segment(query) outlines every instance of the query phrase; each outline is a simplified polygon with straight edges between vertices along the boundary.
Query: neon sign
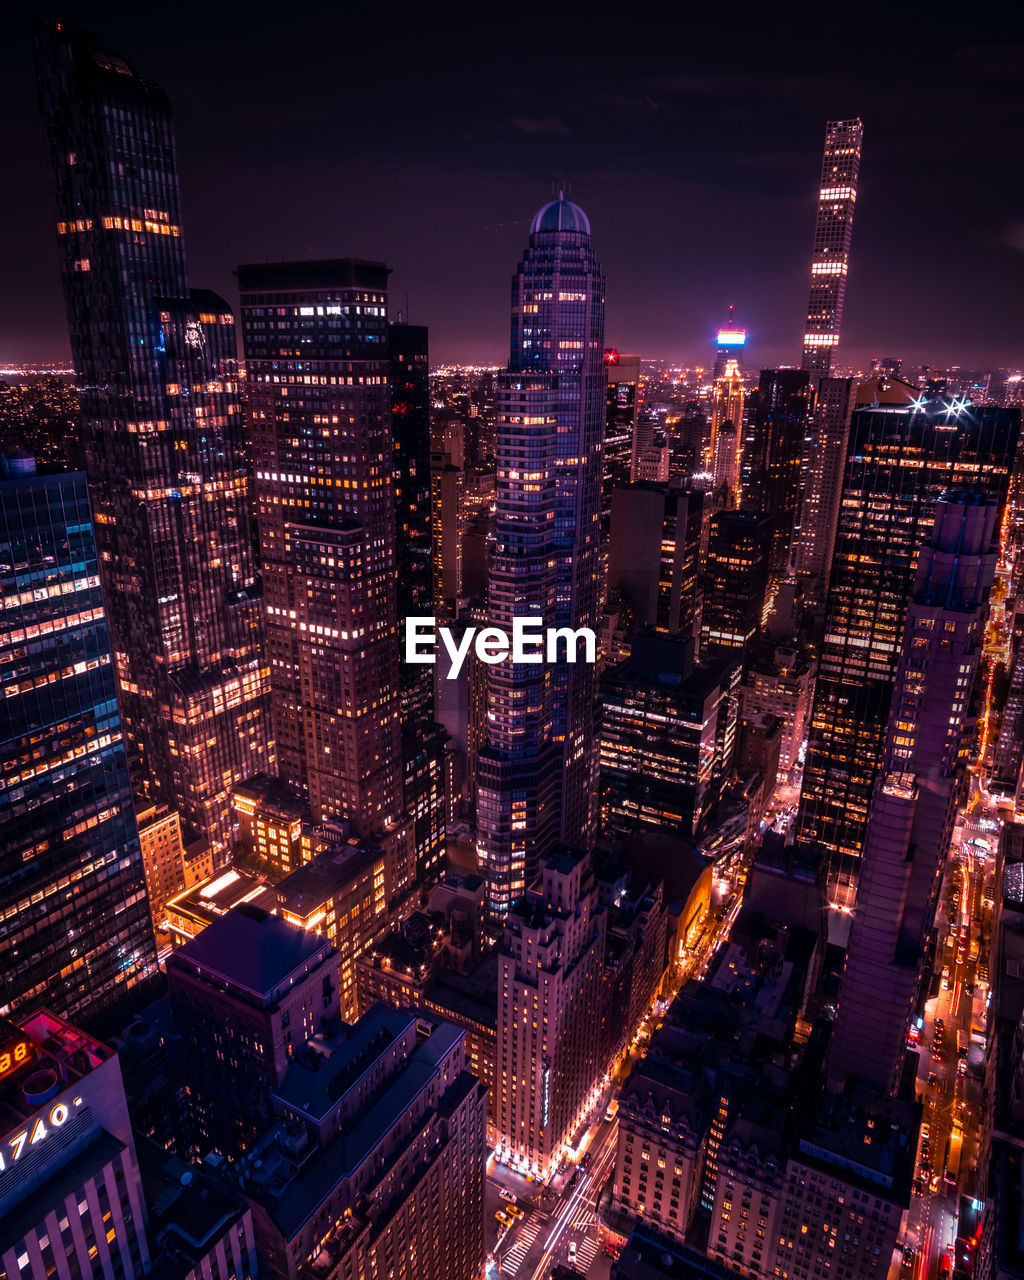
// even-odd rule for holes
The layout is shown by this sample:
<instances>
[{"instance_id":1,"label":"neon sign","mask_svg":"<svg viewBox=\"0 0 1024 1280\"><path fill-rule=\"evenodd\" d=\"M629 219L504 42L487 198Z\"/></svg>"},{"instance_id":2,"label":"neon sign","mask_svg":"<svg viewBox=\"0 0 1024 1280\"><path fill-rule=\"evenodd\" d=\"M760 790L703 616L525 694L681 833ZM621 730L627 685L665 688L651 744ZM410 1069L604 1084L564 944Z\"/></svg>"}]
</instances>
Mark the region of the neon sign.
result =
<instances>
[{"instance_id":1,"label":"neon sign","mask_svg":"<svg viewBox=\"0 0 1024 1280\"><path fill-rule=\"evenodd\" d=\"M722 346L741 346L745 344L746 338L746 331L741 329L720 329L717 335L717 345Z\"/></svg>"},{"instance_id":2,"label":"neon sign","mask_svg":"<svg viewBox=\"0 0 1024 1280\"><path fill-rule=\"evenodd\" d=\"M20 1037L4 1043L0 1048L0 1080L16 1071L35 1058L35 1045L28 1037Z\"/></svg>"},{"instance_id":3,"label":"neon sign","mask_svg":"<svg viewBox=\"0 0 1024 1280\"><path fill-rule=\"evenodd\" d=\"M45 1141L68 1121L72 1109L82 1106L83 1099L79 1096L73 1099L70 1106L63 1102L56 1103L46 1111L39 1113L22 1129L8 1137L0 1148L0 1173L5 1172L16 1164L28 1150Z\"/></svg>"}]
</instances>

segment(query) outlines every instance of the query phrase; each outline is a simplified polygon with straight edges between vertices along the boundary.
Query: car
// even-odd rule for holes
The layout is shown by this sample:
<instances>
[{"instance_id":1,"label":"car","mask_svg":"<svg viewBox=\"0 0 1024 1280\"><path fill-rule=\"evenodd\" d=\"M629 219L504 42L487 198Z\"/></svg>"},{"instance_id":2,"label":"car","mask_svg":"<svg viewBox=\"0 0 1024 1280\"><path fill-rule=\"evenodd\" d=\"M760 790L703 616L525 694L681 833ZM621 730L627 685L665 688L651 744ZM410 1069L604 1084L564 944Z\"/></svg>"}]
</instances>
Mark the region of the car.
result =
<instances>
[{"instance_id":1,"label":"car","mask_svg":"<svg viewBox=\"0 0 1024 1280\"><path fill-rule=\"evenodd\" d=\"M512 1191L505 1187L501 1187L499 1190L499 1196L514 1205L517 1203L517 1197Z\"/></svg>"},{"instance_id":2,"label":"car","mask_svg":"<svg viewBox=\"0 0 1024 1280\"><path fill-rule=\"evenodd\" d=\"M960 1059L958 1062L958 1074L962 1076L966 1075L967 1063L965 1059Z\"/></svg>"},{"instance_id":3,"label":"car","mask_svg":"<svg viewBox=\"0 0 1024 1280\"><path fill-rule=\"evenodd\" d=\"M570 1265L574 1264L576 1262L577 1252L577 1247L575 1241L570 1241L568 1249L568 1261Z\"/></svg>"},{"instance_id":4,"label":"car","mask_svg":"<svg viewBox=\"0 0 1024 1280\"><path fill-rule=\"evenodd\" d=\"M916 1249L908 1245L904 1248L902 1257L905 1264L910 1265L915 1261L917 1254Z\"/></svg>"},{"instance_id":5,"label":"car","mask_svg":"<svg viewBox=\"0 0 1024 1280\"><path fill-rule=\"evenodd\" d=\"M933 1086L937 1084L938 1080L938 1076L935 1071L931 1071L928 1075L927 1080L928 1085Z\"/></svg>"},{"instance_id":6,"label":"car","mask_svg":"<svg viewBox=\"0 0 1024 1280\"><path fill-rule=\"evenodd\" d=\"M513 1218L517 1220L524 1218L524 1210L516 1204L508 1204L506 1211Z\"/></svg>"},{"instance_id":7,"label":"car","mask_svg":"<svg viewBox=\"0 0 1024 1280\"><path fill-rule=\"evenodd\" d=\"M508 1227L512 1226L513 1220L504 1210L499 1209L494 1215L496 1220L502 1225Z\"/></svg>"},{"instance_id":8,"label":"car","mask_svg":"<svg viewBox=\"0 0 1024 1280\"><path fill-rule=\"evenodd\" d=\"M923 1195L925 1190L925 1181L919 1176L914 1179L913 1186L913 1192L919 1195Z\"/></svg>"},{"instance_id":9,"label":"car","mask_svg":"<svg viewBox=\"0 0 1024 1280\"><path fill-rule=\"evenodd\" d=\"M934 1174L931 1178L929 1186L932 1193L936 1192L939 1189L941 1178L939 1174Z\"/></svg>"},{"instance_id":10,"label":"car","mask_svg":"<svg viewBox=\"0 0 1024 1280\"><path fill-rule=\"evenodd\" d=\"M929 1123L925 1122L920 1125L920 1132L923 1139L928 1140L930 1137L930 1128Z\"/></svg>"},{"instance_id":11,"label":"car","mask_svg":"<svg viewBox=\"0 0 1024 1280\"><path fill-rule=\"evenodd\" d=\"M620 1256L621 1251L619 1247L610 1242L605 1244L603 1251L605 1255L613 1260L617 1260Z\"/></svg>"}]
</instances>

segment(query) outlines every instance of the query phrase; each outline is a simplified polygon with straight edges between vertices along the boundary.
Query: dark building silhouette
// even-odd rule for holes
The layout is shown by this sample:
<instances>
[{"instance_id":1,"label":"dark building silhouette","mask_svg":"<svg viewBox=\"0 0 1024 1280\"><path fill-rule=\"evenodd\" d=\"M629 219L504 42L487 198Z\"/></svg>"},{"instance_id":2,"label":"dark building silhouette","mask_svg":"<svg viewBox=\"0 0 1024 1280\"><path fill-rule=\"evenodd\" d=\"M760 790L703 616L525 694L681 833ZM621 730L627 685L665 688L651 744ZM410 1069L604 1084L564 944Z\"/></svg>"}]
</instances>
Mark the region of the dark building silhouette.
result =
<instances>
[{"instance_id":1,"label":"dark building silhouette","mask_svg":"<svg viewBox=\"0 0 1024 1280\"><path fill-rule=\"evenodd\" d=\"M701 655L730 653L741 663L747 663L752 655L755 640L762 623L768 586L773 531L771 518L754 511L721 511L711 519L705 571L701 620Z\"/></svg>"},{"instance_id":2,"label":"dark building silhouette","mask_svg":"<svg viewBox=\"0 0 1024 1280\"><path fill-rule=\"evenodd\" d=\"M875 779L880 763L907 605L913 588L919 550L933 528L937 500L946 489L993 494L1002 511L1020 428L1019 409L966 405L935 394L918 397L906 386L898 403L865 405L853 414L825 620L825 635L819 664L796 832L799 844L821 844L830 855L829 892L834 904L851 906Z\"/></svg>"},{"instance_id":3,"label":"dark building silhouette","mask_svg":"<svg viewBox=\"0 0 1024 1280\"><path fill-rule=\"evenodd\" d=\"M258 586L249 532L249 485L244 454L234 317L222 298L188 287L170 105L162 89L84 31L61 23L35 29L40 89L57 197L61 271L80 401L82 430L117 680L128 735L164 799L212 842L219 861L230 847L230 793L233 782L273 764L267 717L269 676L263 660Z\"/></svg>"}]
</instances>

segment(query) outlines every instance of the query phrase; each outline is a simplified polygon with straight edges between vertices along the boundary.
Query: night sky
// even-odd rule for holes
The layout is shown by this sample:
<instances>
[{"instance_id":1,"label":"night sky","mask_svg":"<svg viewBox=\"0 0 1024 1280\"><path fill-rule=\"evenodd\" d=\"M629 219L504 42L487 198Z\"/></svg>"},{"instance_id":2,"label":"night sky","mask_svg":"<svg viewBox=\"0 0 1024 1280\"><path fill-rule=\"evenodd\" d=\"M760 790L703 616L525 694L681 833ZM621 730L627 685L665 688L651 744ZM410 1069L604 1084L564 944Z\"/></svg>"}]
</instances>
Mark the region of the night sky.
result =
<instances>
[{"instance_id":1,"label":"night sky","mask_svg":"<svg viewBox=\"0 0 1024 1280\"><path fill-rule=\"evenodd\" d=\"M232 272L238 262L349 255L383 259L393 267L391 309L431 328L431 359L496 362L507 359L509 279L525 245L530 217L562 175L589 216L607 279L607 343L646 355L707 363L713 331L732 302L747 329L750 364L798 362L825 120L861 115L866 137L839 365L891 354L916 362L1024 368L1024 23L1018 7L701 5L580 7L548 3L475 7L378 5L82 4L46 15L86 24L168 91L174 107L191 282L237 300ZM0 210L0 361L68 357L46 149L36 103L29 10L9 5L0 50L0 99L5 125Z\"/></svg>"}]
</instances>

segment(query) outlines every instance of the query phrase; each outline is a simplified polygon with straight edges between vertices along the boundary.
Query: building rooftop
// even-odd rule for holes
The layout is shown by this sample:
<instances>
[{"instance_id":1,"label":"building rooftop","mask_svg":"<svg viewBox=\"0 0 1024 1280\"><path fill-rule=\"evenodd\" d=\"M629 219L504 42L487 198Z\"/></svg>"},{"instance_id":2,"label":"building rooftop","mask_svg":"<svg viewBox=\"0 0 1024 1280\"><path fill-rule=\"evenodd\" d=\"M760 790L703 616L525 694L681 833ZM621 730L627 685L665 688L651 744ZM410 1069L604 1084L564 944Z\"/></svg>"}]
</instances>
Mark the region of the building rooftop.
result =
<instances>
[{"instance_id":1,"label":"building rooftop","mask_svg":"<svg viewBox=\"0 0 1024 1280\"><path fill-rule=\"evenodd\" d=\"M351 879L384 855L380 847L372 842L351 839L338 848L327 850L309 862L295 869L277 884L275 892L277 902L282 909L304 919L330 901Z\"/></svg>"},{"instance_id":2,"label":"building rooftop","mask_svg":"<svg viewBox=\"0 0 1024 1280\"><path fill-rule=\"evenodd\" d=\"M164 909L166 915L174 914L179 920L170 924L171 932L180 938L191 938L196 936L213 922L240 905L251 904L268 911L273 910L276 905L275 890L260 879L245 872L230 868L206 879L169 899Z\"/></svg>"},{"instance_id":3,"label":"building rooftop","mask_svg":"<svg viewBox=\"0 0 1024 1280\"><path fill-rule=\"evenodd\" d=\"M85 1077L115 1055L114 1050L49 1012L41 1011L11 1020L0 1018L0 1050L11 1055L12 1069L0 1079L0 1134L6 1133L34 1115L45 1100L54 1093L57 1085L63 1090Z\"/></svg>"},{"instance_id":4,"label":"building rooftop","mask_svg":"<svg viewBox=\"0 0 1024 1280\"><path fill-rule=\"evenodd\" d=\"M561 192L559 198L542 206L534 216L531 226L531 234L542 232L575 232L590 235L591 229L588 217L578 205L565 199Z\"/></svg>"},{"instance_id":5,"label":"building rooftop","mask_svg":"<svg viewBox=\"0 0 1024 1280\"><path fill-rule=\"evenodd\" d=\"M325 958L333 948L323 938L247 902L219 917L172 955L168 963L199 968L268 1003L273 1002L279 992Z\"/></svg>"}]
</instances>

